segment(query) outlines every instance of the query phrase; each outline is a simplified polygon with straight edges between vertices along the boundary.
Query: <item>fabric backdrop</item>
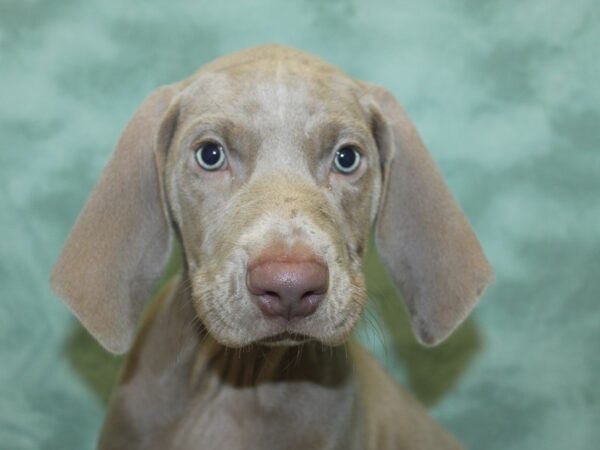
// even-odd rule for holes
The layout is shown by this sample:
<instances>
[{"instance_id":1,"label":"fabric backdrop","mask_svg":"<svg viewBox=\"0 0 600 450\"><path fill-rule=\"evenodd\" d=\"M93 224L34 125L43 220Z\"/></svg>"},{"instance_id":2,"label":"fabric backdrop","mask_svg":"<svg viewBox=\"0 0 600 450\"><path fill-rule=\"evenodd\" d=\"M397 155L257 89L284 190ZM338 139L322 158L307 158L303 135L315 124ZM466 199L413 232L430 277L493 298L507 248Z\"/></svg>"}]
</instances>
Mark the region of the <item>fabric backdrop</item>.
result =
<instances>
[{"instance_id":1,"label":"fabric backdrop","mask_svg":"<svg viewBox=\"0 0 600 450\"><path fill-rule=\"evenodd\" d=\"M374 0L206 1L0 0L0 449L92 449L120 360L107 354L86 334L48 287L49 273L64 240L126 122L143 97L160 84L177 81L217 56L261 43L278 42L314 52L359 78L382 84L394 92L408 110L476 230L496 272L498 278L472 316L449 341L436 349L423 349L414 342L399 300L395 298L374 254L367 257L372 310L358 334L403 383L428 405L433 415L472 449L596 449L600 444L600 305L600 26L600 5L594 0L452 0L443 2Z\"/></svg>"}]
</instances>

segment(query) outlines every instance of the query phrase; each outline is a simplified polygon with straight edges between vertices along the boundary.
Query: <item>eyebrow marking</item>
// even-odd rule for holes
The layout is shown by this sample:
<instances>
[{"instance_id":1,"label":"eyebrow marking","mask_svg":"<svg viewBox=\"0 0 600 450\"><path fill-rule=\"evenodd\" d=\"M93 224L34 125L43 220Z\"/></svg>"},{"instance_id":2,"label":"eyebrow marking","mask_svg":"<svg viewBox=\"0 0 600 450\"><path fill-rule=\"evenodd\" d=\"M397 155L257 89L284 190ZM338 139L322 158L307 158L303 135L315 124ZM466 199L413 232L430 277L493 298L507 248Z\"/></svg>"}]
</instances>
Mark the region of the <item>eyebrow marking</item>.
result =
<instances>
[{"instance_id":1,"label":"eyebrow marking","mask_svg":"<svg viewBox=\"0 0 600 450\"><path fill-rule=\"evenodd\" d=\"M338 135L345 135L343 134L359 137L370 134L370 129L363 124L362 122L353 118L343 118L338 121L325 123L324 127L336 129Z\"/></svg>"}]
</instances>

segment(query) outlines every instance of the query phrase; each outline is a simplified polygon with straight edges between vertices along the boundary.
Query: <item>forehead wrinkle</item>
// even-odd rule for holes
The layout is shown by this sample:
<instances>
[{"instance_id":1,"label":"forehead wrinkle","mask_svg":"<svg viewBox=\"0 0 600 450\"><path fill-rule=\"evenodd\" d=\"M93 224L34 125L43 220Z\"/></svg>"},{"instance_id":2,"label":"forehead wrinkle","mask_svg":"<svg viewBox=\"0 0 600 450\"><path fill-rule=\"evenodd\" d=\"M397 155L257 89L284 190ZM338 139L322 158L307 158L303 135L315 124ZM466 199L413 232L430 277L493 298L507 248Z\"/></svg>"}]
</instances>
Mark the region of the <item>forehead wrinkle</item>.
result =
<instances>
[{"instance_id":1,"label":"forehead wrinkle","mask_svg":"<svg viewBox=\"0 0 600 450\"><path fill-rule=\"evenodd\" d=\"M305 124L304 133L307 136L318 134L327 134L331 136L344 137L351 139L364 140L364 137L370 135L371 131L364 122L351 116L345 115L334 116L329 115L310 118L312 119Z\"/></svg>"},{"instance_id":2,"label":"forehead wrinkle","mask_svg":"<svg viewBox=\"0 0 600 450\"><path fill-rule=\"evenodd\" d=\"M198 131L209 130L220 130L229 127L235 126L231 118L222 114L213 114L209 113L198 116L187 123L183 129L182 134L184 136L194 135L198 133Z\"/></svg>"},{"instance_id":3,"label":"forehead wrinkle","mask_svg":"<svg viewBox=\"0 0 600 450\"><path fill-rule=\"evenodd\" d=\"M196 139L204 135L212 133L224 139L226 144L234 142L238 136L249 136L250 132L240 120L220 114L204 114L190 121L185 127L182 132L182 139L184 143L190 145Z\"/></svg>"}]
</instances>

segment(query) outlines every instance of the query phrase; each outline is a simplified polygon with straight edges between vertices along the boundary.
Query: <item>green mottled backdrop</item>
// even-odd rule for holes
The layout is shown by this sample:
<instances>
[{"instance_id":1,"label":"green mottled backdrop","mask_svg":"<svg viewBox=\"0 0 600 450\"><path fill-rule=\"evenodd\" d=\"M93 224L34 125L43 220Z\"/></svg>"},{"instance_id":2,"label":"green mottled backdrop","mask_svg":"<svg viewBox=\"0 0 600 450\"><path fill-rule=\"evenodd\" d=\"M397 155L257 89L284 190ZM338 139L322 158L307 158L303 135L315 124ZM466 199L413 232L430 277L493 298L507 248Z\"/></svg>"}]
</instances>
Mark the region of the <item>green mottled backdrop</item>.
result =
<instances>
[{"instance_id":1,"label":"green mottled backdrop","mask_svg":"<svg viewBox=\"0 0 600 450\"><path fill-rule=\"evenodd\" d=\"M203 1L0 0L0 449L92 449L119 360L106 354L90 339L48 287L48 274L72 223L109 156L123 126L142 98L158 85L179 80L216 56L260 43L279 42L317 53L355 76L387 86L404 102L473 224L497 272L497 281L469 321L445 344L434 350L421 349L410 335L401 305L392 295L373 254L368 257L373 312L360 335L402 381L427 404L435 416L473 449L600 449L600 4L594 0L470 0L400 2L379 0Z\"/></svg>"}]
</instances>

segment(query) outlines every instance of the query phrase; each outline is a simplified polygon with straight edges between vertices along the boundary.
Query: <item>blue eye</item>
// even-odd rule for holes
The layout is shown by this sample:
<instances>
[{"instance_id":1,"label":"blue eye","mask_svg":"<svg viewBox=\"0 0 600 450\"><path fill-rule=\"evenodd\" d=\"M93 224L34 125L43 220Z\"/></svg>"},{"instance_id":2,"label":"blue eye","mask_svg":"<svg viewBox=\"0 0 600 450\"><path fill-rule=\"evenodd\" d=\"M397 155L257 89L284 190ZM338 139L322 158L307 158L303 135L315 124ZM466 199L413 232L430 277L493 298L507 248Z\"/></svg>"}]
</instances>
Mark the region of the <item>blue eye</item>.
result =
<instances>
[{"instance_id":1,"label":"blue eye","mask_svg":"<svg viewBox=\"0 0 600 450\"><path fill-rule=\"evenodd\" d=\"M215 171L223 167L226 161L224 149L220 144L213 142L207 142L200 145L195 152L195 158L197 163L204 169L208 171Z\"/></svg>"},{"instance_id":2,"label":"blue eye","mask_svg":"<svg viewBox=\"0 0 600 450\"><path fill-rule=\"evenodd\" d=\"M334 161L334 166L337 171L344 174L350 174L356 171L360 164L361 155L355 147L351 146L345 146L337 150Z\"/></svg>"}]
</instances>

